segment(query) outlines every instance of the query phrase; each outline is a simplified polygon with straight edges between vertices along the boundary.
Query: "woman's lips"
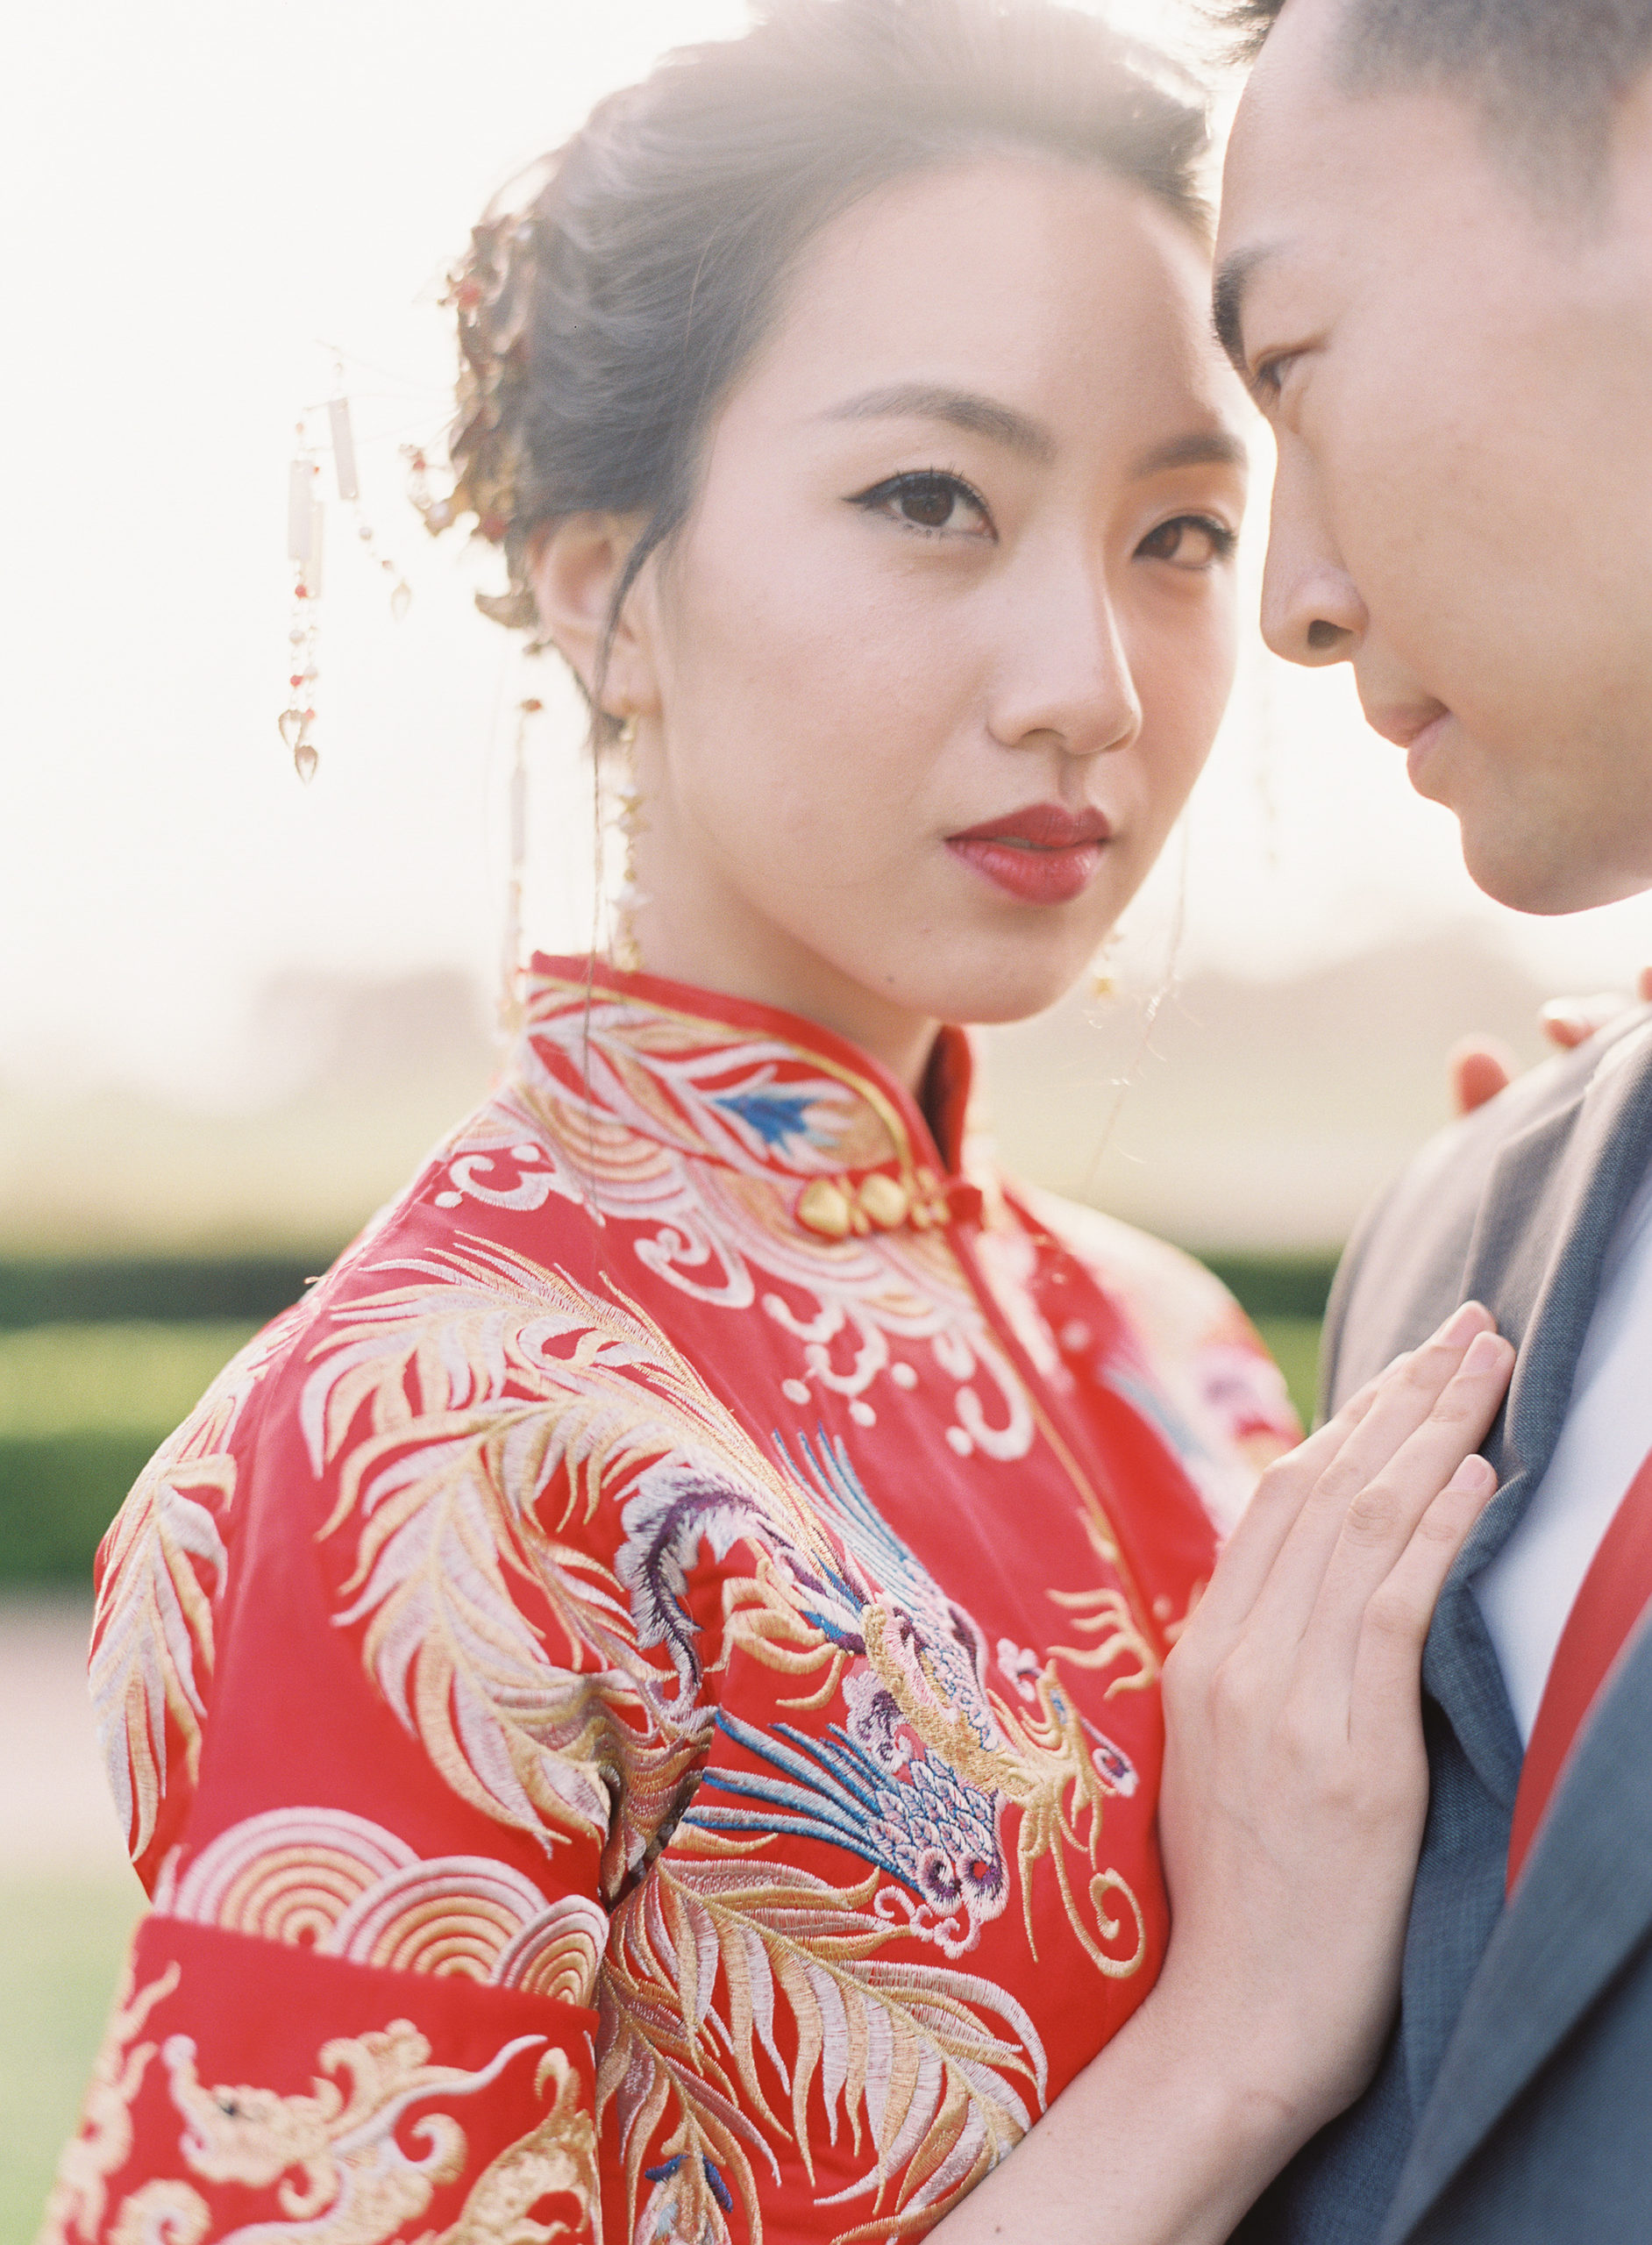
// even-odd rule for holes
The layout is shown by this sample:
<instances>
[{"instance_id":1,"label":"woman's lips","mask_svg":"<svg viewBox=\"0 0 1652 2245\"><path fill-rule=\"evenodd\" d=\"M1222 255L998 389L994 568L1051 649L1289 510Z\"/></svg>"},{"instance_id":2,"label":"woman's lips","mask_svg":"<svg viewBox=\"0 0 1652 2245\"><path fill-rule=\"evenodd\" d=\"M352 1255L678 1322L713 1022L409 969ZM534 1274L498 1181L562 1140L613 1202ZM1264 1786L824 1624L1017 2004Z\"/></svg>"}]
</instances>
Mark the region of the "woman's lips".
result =
<instances>
[{"instance_id":1,"label":"woman's lips","mask_svg":"<svg viewBox=\"0 0 1652 2245\"><path fill-rule=\"evenodd\" d=\"M1053 905L1072 901L1082 893L1096 872L1112 830L1106 816L1093 808L1074 813L1057 804L1036 804L946 837L949 850L1000 887L1022 902Z\"/></svg>"}]
</instances>

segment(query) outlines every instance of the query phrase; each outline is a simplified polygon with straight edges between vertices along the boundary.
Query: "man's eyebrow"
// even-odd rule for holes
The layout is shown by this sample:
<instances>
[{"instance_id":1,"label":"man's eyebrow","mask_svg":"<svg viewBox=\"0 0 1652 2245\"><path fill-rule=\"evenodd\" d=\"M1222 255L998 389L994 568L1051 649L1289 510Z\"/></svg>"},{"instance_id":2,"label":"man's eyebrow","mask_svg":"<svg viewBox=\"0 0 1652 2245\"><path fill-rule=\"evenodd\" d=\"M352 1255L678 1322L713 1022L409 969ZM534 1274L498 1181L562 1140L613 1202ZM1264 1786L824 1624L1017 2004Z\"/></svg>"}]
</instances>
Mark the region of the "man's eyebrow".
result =
<instances>
[{"instance_id":1,"label":"man's eyebrow","mask_svg":"<svg viewBox=\"0 0 1652 2245\"><path fill-rule=\"evenodd\" d=\"M1207 465L1228 466L1243 469L1249 465L1249 450L1243 439L1234 431L1221 429L1193 431L1170 440L1137 457L1131 464L1130 475L1137 480L1177 468Z\"/></svg>"},{"instance_id":2,"label":"man's eyebrow","mask_svg":"<svg viewBox=\"0 0 1652 2245\"><path fill-rule=\"evenodd\" d=\"M1042 465L1054 460L1057 449L1054 437L1042 424L1002 403L981 395L935 385L905 384L869 390L831 408L820 417L833 420L859 420L891 417L915 417L934 420L988 438Z\"/></svg>"},{"instance_id":3,"label":"man's eyebrow","mask_svg":"<svg viewBox=\"0 0 1652 2245\"><path fill-rule=\"evenodd\" d=\"M1257 246L1233 253L1223 260L1215 275L1213 290L1213 322L1218 341L1242 379L1249 380L1243 339L1243 320L1244 298L1250 279L1259 266L1274 253L1267 247Z\"/></svg>"}]
</instances>

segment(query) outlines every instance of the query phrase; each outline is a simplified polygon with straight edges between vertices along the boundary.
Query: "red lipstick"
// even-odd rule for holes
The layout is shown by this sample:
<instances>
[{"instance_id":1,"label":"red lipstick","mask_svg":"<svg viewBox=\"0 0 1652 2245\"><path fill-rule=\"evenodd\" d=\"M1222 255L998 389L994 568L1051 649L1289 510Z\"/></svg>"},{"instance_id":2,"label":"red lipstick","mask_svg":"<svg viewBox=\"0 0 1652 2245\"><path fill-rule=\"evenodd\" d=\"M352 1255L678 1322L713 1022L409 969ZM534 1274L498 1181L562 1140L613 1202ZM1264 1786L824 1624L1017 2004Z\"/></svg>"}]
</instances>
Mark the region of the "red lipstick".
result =
<instances>
[{"instance_id":1,"label":"red lipstick","mask_svg":"<svg viewBox=\"0 0 1652 2245\"><path fill-rule=\"evenodd\" d=\"M1093 877L1113 830L1105 815L1092 807L1073 813L1059 804L1041 803L1026 807L948 837L946 846L977 872L1020 901L1039 904L1058 904L1077 899Z\"/></svg>"}]
</instances>

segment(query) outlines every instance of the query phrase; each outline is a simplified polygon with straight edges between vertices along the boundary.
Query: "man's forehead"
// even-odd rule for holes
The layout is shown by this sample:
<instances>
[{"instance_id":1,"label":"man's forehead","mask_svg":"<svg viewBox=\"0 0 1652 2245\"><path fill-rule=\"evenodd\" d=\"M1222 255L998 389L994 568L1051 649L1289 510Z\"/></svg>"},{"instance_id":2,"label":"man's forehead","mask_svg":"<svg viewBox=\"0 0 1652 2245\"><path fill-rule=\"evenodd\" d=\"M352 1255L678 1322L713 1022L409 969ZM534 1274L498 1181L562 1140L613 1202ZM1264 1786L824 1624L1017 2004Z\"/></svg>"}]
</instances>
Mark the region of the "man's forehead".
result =
<instances>
[{"instance_id":1,"label":"man's forehead","mask_svg":"<svg viewBox=\"0 0 1652 2245\"><path fill-rule=\"evenodd\" d=\"M1224 257L1289 232L1323 235L1331 229L1435 227L1441 213L1431 206L1442 193L1458 200L1470 174L1482 174L1499 152L1488 140L1485 113L1468 90L1423 73L1349 81L1342 41L1348 0L1289 0L1251 72L1235 115L1225 161L1218 247Z\"/></svg>"},{"instance_id":2,"label":"man's forehead","mask_svg":"<svg viewBox=\"0 0 1652 2245\"><path fill-rule=\"evenodd\" d=\"M1438 226L1437 197L1461 184L1463 166L1478 170L1485 162L1474 113L1436 87L1409 83L1382 89L1347 90L1330 65L1320 0L1304 0L1301 17L1293 0L1259 59L1235 113L1225 161L1217 242L1218 267L1237 257L1250 260L1259 275L1263 260L1275 252L1336 246L1337 255L1377 248L1379 240Z\"/></svg>"},{"instance_id":3,"label":"man's forehead","mask_svg":"<svg viewBox=\"0 0 1652 2245\"><path fill-rule=\"evenodd\" d=\"M1294 219L1304 217L1322 188L1326 157L1356 122L1347 113L1357 107L1338 86L1331 66L1330 37L1334 24L1330 0L1292 0L1257 61L1235 115L1226 157L1220 230L1222 249L1256 249ZM1249 239L1238 241L1235 230L1242 225Z\"/></svg>"},{"instance_id":4,"label":"man's forehead","mask_svg":"<svg viewBox=\"0 0 1652 2245\"><path fill-rule=\"evenodd\" d=\"M1307 283L1318 315L1326 315L1372 261L1385 263L1396 233L1410 232L1410 219L1393 229L1395 196L1408 193L1400 145L1411 138L1391 96L1350 95L1338 83L1328 47L1336 13L1324 0L1292 0L1258 61L1235 115L1226 160L1215 256L1214 311L1218 337L1242 373L1244 307L1282 282L1298 299L1297 282Z\"/></svg>"}]
</instances>

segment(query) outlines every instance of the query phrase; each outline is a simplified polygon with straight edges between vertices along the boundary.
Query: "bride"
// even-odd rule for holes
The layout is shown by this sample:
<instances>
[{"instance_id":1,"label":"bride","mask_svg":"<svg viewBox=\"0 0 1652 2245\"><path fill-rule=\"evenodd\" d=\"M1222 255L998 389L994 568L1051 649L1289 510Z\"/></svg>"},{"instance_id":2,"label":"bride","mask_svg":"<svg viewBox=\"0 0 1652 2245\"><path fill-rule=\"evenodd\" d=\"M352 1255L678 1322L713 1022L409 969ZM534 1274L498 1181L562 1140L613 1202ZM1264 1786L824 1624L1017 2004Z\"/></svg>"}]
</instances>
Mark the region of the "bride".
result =
<instances>
[{"instance_id":1,"label":"bride","mask_svg":"<svg viewBox=\"0 0 1652 2245\"><path fill-rule=\"evenodd\" d=\"M1003 1179L969 1137L970 1024L1029 1016L1074 983L1150 868L1204 761L1230 684L1244 456L1237 396L1208 334L1200 113L1094 19L1027 0L775 0L745 39L682 53L602 106L516 204L481 223L452 283L463 361L449 515L502 547L510 584L495 612L552 643L587 688L598 758L628 804L629 881L606 957L534 960L520 1039L497 1089L324 1278L231 1365L136 1486L103 1549L93 1681L133 1858L153 1897L47 2229L80 2245L671 2239L1221 2240L1296 2146L1360 2091L1387 2035L1426 1792L1417 1670L1433 1599L1492 1482L1478 1456L1512 1358L1474 1306L1300 1446L1274 1369L1219 1286L1171 1249Z\"/></svg>"}]
</instances>

